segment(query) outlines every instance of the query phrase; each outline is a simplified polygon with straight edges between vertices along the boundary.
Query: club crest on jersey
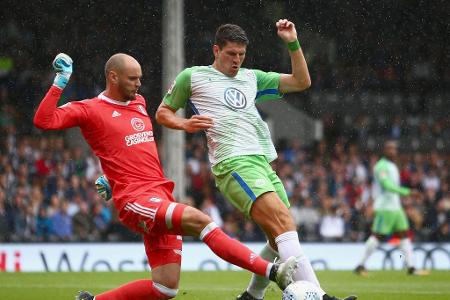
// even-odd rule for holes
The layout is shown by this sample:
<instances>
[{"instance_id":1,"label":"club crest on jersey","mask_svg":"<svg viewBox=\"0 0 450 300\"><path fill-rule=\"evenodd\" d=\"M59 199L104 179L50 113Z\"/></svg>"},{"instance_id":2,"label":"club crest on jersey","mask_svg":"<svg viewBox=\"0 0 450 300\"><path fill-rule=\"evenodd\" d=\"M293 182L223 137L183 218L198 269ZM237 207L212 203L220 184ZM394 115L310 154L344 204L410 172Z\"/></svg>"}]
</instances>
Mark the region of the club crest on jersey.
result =
<instances>
[{"instance_id":1,"label":"club crest on jersey","mask_svg":"<svg viewBox=\"0 0 450 300\"><path fill-rule=\"evenodd\" d=\"M142 105L138 105L138 107L137 107L140 112L146 116L148 116L147 111L145 109Z\"/></svg>"},{"instance_id":2,"label":"club crest on jersey","mask_svg":"<svg viewBox=\"0 0 450 300\"><path fill-rule=\"evenodd\" d=\"M132 118L131 120L131 124L133 128L137 131L143 131L145 128L145 124L143 120L139 118Z\"/></svg>"},{"instance_id":3,"label":"club crest on jersey","mask_svg":"<svg viewBox=\"0 0 450 300\"><path fill-rule=\"evenodd\" d=\"M246 107L247 103L246 97L245 96L242 92L235 88L227 88L224 93L224 99L228 105L232 107L232 108L241 109Z\"/></svg>"}]
</instances>

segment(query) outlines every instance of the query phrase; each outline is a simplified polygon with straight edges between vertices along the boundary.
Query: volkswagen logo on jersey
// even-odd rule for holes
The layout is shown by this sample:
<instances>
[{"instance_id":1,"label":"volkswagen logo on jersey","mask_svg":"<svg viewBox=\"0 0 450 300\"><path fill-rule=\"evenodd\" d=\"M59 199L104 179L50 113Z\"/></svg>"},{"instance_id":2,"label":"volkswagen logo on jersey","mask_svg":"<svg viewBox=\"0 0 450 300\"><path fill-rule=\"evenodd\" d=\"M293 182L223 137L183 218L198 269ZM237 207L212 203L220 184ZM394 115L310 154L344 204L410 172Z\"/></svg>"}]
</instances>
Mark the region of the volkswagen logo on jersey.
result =
<instances>
[{"instance_id":1,"label":"volkswagen logo on jersey","mask_svg":"<svg viewBox=\"0 0 450 300\"><path fill-rule=\"evenodd\" d=\"M132 118L131 120L131 124L133 128L137 131L143 131L145 128L145 124L142 119L138 118Z\"/></svg>"},{"instance_id":2,"label":"volkswagen logo on jersey","mask_svg":"<svg viewBox=\"0 0 450 300\"><path fill-rule=\"evenodd\" d=\"M237 109L241 109L246 107L247 103L246 97L245 97L244 93L243 93L237 89L233 88L227 88L224 94L224 98L227 104L232 107Z\"/></svg>"}]
</instances>

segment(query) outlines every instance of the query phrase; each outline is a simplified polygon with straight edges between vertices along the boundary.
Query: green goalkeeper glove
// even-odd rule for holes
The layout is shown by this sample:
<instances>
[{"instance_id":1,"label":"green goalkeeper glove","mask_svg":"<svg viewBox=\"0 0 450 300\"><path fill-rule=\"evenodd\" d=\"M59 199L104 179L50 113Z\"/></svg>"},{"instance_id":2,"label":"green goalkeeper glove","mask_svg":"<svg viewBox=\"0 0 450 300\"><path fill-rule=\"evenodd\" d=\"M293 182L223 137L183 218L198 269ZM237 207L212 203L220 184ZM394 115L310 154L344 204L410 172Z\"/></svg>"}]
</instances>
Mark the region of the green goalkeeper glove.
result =
<instances>
[{"instance_id":1,"label":"green goalkeeper glove","mask_svg":"<svg viewBox=\"0 0 450 300\"><path fill-rule=\"evenodd\" d=\"M102 199L106 201L110 200L112 198L112 194L111 187L110 188L109 182L106 176L105 175L101 175L95 182L95 184L97 191L97 192Z\"/></svg>"},{"instance_id":2,"label":"green goalkeeper glove","mask_svg":"<svg viewBox=\"0 0 450 300\"><path fill-rule=\"evenodd\" d=\"M66 86L69 80L73 70L73 62L69 55L63 53L59 53L55 58L53 61L52 65L55 71L56 71L56 75L53 84L54 85L62 89L64 89Z\"/></svg>"}]
</instances>

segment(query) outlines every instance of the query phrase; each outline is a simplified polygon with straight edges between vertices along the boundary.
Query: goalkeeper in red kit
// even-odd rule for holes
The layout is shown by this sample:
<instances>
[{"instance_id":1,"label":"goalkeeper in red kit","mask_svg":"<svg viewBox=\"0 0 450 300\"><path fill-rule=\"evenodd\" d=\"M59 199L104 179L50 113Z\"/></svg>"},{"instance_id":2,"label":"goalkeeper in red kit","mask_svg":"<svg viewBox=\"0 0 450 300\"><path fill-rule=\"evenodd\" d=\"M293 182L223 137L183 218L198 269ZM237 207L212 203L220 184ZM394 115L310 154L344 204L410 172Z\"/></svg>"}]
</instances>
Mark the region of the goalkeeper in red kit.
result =
<instances>
[{"instance_id":1,"label":"goalkeeper in red kit","mask_svg":"<svg viewBox=\"0 0 450 300\"><path fill-rule=\"evenodd\" d=\"M87 142L99 160L112 189L114 205L118 212L120 220L130 229L142 234L146 253L152 272L152 279L137 280L95 296L85 291L79 292L76 299L83 300L169 299L176 296L179 284L182 252L182 235L198 237L217 255L228 262L275 281L283 289L292 282L292 276L296 269L299 261L294 256L279 265L264 260L238 241L229 237L205 214L195 208L175 202L172 193L175 184L164 176L158 155L153 133L151 120L146 111L146 100L137 93L140 86L142 73L140 64L131 56L119 53L112 56L105 64L106 89L96 97L80 101L73 101L57 108L57 103L72 73L72 60L68 55L60 53L52 63L57 75L53 84L41 102L34 117L34 126L46 130L55 129L59 130L78 126ZM193 125L208 128L213 124L199 122Z\"/></svg>"}]
</instances>

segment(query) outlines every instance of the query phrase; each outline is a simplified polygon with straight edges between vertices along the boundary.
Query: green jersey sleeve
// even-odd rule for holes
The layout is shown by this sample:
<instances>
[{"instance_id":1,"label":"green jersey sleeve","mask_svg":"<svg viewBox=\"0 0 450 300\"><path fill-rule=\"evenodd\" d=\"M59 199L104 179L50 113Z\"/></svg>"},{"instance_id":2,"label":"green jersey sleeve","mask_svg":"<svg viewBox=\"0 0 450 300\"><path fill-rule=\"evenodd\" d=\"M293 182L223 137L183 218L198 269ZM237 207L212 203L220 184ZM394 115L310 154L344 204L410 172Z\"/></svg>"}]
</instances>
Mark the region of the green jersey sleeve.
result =
<instances>
[{"instance_id":1,"label":"green jersey sleeve","mask_svg":"<svg viewBox=\"0 0 450 300\"><path fill-rule=\"evenodd\" d=\"M184 108L191 95L191 80L192 68L186 68L180 73L179 73L166 94L163 99L164 103L173 109L177 110L181 108Z\"/></svg>"},{"instance_id":2,"label":"green jersey sleeve","mask_svg":"<svg viewBox=\"0 0 450 300\"><path fill-rule=\"evenodd\" d=\"M385 161L381 161L376 165L375 170L375 175L378 180L383 188L387 191L396 193L401 195L402 196L407 196L411 193L409 188L396 185L389 176L389 170L387 165Z\"/></svg>"},{"instance_id":3,"label":"green jersey sleeve","mask_svg":"<svg viewBox=\"0 0 450 300\"><path fill-rule=\"evenodd\" d=\"M268 100L279 99L283 97L283 94L279 92L280 74L275 72L266 72L259 70L253 70L255 74L257 82L257 89L256 102L262 102Z\"/></svg>"}]
</instances>

